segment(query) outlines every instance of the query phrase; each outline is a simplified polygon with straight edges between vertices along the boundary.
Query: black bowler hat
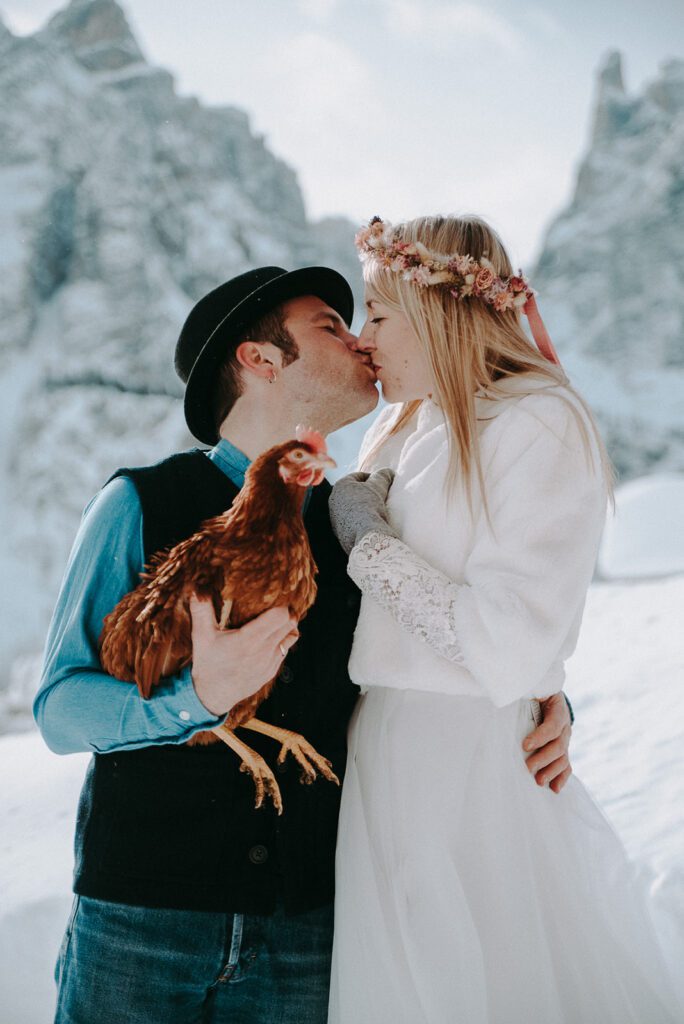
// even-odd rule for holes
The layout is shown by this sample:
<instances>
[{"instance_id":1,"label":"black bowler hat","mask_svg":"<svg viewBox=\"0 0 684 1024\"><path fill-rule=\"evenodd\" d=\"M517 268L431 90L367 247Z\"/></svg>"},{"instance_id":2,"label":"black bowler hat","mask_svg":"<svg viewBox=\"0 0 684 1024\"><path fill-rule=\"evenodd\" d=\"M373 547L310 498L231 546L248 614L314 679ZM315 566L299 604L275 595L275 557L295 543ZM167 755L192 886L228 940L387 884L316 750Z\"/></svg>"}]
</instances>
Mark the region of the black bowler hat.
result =
<instances>
[{"instance_id":1,"label":"black bowler hat","mask_svg":"<svg viewBox=\"0 0 684 1024\"><path fill-rule=\"evenodd\" d=\"M343 276L331 269L322 267L308 267L289 272L277 267L265 267L249 271L220 285L201 299L190 312L182 328L175 351L175 370L186 385L184 407L186 421L193 435L203 442L212 445L219 439L212 412L212 397L220 368L225 361L231 346L253 322L287 300L306 295L316 295L338 312L347 325L351 324L353 313L353 296L349 285Z\"/></svg>"}]
</instances>

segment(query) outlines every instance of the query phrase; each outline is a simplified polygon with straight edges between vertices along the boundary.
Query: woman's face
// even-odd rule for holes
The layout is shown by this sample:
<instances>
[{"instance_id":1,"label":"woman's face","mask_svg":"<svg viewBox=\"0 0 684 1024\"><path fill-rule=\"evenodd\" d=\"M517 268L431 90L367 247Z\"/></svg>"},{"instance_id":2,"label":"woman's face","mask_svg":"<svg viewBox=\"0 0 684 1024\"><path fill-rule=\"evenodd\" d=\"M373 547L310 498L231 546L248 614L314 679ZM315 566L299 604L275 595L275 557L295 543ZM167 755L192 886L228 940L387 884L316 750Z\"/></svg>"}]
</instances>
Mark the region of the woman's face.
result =
<instances>
[{"instance_id":1,"label":"woman's face","mask_svg":"<svg viewBox=\"0 0 684 1024\"><path fill-rule=\"evenodd\" d=\"M388 403L402 402L424 398L433 392L434 384L428 363L423 353L418 339L404 314L386 305L371 291L366 290L367 318L359 337L359 348L369 354L382 388L383 396Z\"/></svg>"}]
</instances>

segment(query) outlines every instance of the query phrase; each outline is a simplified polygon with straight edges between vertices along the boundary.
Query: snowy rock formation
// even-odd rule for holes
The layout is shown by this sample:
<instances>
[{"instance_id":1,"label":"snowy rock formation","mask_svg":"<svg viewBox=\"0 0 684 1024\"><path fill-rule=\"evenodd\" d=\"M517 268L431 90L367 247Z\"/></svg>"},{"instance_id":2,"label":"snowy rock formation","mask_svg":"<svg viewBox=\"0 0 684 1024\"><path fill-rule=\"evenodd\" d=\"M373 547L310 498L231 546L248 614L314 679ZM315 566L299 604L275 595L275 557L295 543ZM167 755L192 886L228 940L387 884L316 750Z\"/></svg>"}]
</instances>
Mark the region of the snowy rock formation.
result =
<instances>
[{"instance_id":1,"label":"snowy rock formation","mask_svg":"<svg viewBox=\"0 0 684 1024\"><path fill-rule=\"evenodd\" d=\"M623 479L658 470L684 470L684 62L671 60L662 67L660 76L637 97L625 91L619 53L611 54L600 73L591 142L578 173L574 198L549 228L533 280L540 294L540 306L569 374L598 413L614 459Z\"/></svg>"},{"instance_id":2,"label":"snowy rock formation","mask_svg":"<svg viewBox=\"0 0 684 1024\"><path fill-rule=\"evenodd\" d=\"M1 689L14 657L40 649L65 562L85 502L117 466L147 463L192 443L184 425L171 358L180 326L192 303L218 283L252 266L276 264L288 268L321 262L358 276L351 224L337 220L309 223L294 171L271 154L242 111L231 107L210 108L176 93L171 74L147 63L116 0L74 0L33 37L16 37L0 23L0 287L0 437L0 571L4 584L0 601Z\"/></svg>"}]
</instances>

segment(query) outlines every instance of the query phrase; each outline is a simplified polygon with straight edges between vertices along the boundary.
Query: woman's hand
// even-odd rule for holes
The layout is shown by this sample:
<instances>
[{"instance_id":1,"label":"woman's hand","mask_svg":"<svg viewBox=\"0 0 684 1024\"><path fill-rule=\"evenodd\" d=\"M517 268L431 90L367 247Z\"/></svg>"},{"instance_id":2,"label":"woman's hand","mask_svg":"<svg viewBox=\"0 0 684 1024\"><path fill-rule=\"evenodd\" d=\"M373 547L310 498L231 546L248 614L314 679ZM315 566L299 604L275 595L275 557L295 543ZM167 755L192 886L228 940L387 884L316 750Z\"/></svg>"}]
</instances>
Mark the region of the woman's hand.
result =
<instances>
[{"instance_id":1,"label":"woman's hand","mask_svg":"<svg viewBox=\"0 0 684 1024\"><path fill-rule=\"evenodd\" d=\"M547 785L554 792L559 794L572 773L569 757L569 746L571 735L571 718L563 693L559 692L539 702L543 712L543 721L535 730L526 737L523 743L524 750L532 753L526 760L527 767L539 786Z\"/></svg>"},{"instance_id":2,"label":"woman's hand","mask_svg":"<svg viewBox=\"0 0 684 1024\"><path fill-rule=\"evenodd\" d=\"M386 501L388 492L394 477L394 472L386 467L371 474L360 472L349 474L338 481L334 486L329 500L330 518L333 529L341 545L348 555L364 535L370 532L376 532L395 537L396 533L387 520Z\"/></svg>"}]
</instances>

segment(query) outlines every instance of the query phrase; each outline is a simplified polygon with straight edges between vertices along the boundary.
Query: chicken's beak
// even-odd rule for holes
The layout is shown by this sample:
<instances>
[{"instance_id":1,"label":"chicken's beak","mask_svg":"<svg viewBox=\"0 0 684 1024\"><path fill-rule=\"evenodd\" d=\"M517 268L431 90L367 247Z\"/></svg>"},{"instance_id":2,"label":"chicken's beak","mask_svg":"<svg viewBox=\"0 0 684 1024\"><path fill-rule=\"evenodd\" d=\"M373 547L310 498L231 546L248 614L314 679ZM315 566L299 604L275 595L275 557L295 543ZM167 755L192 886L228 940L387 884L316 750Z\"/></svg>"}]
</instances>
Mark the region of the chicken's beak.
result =
<instances>
[{"instance_id":1,"label":"chicken's beak","mask_svg":"<svg viewBox=\"0 0 684 1024\"><path fill-rule=\"evenodd\" d=\"M316 486L320 484L324 478L326 469L335 468L337 464L327 453L317 452L311 455L307 460L305 468L298 474L297 481L301 486Z\"/></svg>"}]
</instances>

